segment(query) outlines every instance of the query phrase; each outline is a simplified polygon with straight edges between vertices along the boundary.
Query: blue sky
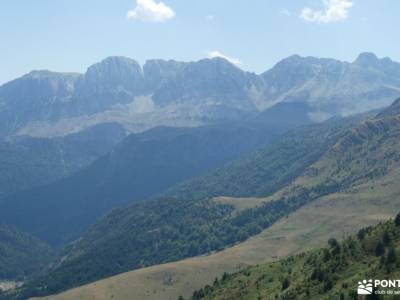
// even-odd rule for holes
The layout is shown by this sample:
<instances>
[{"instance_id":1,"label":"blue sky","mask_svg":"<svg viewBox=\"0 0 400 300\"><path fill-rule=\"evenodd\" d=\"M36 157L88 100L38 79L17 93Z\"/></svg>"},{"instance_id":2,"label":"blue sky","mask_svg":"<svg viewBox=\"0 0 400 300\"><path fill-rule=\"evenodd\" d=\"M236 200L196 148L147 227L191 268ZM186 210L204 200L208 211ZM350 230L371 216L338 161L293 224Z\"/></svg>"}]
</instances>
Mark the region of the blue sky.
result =
<instances>
[{"instance_id":1,"label":"blue sky","mask_svg":"<svg viewBox=\"0 0 400 300\"><path fill-rule=\"evenodd\" d=\"M48 69L56 71L71 71L84 72L88 66L108 56L119 55L131 57L142 63L148 58L159 58L189 61L215 55L227 55L243 69L259 73L269 68L282 58L294 54L334 58L351 61L362 51L372 51L381 57L388 56L400 62L400 43L397 26L400 1L395 0L163 0L162 4L157 0L0 0L0 84L35 69Z\"/></svg>"}]
</instances>

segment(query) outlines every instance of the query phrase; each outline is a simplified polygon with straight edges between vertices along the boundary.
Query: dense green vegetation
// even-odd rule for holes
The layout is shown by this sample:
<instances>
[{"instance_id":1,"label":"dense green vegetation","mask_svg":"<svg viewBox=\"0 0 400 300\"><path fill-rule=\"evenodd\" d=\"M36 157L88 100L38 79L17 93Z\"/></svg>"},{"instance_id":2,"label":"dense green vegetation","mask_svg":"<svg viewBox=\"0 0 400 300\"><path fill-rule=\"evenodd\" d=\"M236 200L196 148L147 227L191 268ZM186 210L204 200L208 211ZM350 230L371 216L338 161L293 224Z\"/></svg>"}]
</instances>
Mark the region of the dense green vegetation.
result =
<instances>
[{"instance_id":1,"label":"dense green vegetation","mask_svg":"<svg viewBox=\"0 0 400 300\"><path fill-rule=\"evenodd\" d=\"M48 245L36 238L26 233L23 233L14 229L4 225L0 225L0 280L23 280L27 277L35 273L40 271L43 266L49 262L53 254L52 250Z\"/></svg>"},{"instance_id":2,"label":"dense green vegetation","mask_svg":"<svg viewBox=\"0 0 400 300\"><path fill-rule=\"evenodd\" d=\"M327 248L317 250L292 256L277 262L258 265L234 274L225 274L222 278L218 278L211 284L193 293L192 300L228 300L233 299L237 300L288 299L359 299L357 293L358 282L367 279L398 279L400 274L400 213L395 219L379 225L363 229L355 236L351 236L340 242L334 239L329 239ZM387 296L371 295L365 299L398 299L398 296Z\"/></svg>"}]
</instances>

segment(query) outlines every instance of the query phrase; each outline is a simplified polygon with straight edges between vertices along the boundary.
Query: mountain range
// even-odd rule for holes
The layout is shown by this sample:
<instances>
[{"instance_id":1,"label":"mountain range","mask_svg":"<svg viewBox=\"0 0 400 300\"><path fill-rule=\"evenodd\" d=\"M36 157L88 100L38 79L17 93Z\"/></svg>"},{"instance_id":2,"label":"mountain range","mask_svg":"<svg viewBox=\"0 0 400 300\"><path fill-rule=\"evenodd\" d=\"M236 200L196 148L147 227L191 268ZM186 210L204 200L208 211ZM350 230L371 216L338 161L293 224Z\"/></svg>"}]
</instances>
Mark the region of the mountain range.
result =
<instances>
[{"instance_id":1,"label":"mountain range","mask_svg":"<svg viewBox=\"0 0 400 300\"><path fill-rule=\"evenodd\" d=\"M142 67L134 60L123 57L110 57L88 68L85 74L65 73L56 73L48 71L34 71L22 77L0 86L0 116L3 121L0 127L0 136L19 135L29 135L39 137L50 137L66 135L100 123L113 122L120 124L131 132L139 132L157 126L196 126L236 120L241 120L265 110L279 103L301 103L308 106L307 117L311 120L319 122L336 115L346 115L384 107L400 94L400 64L387 58L379 59L372 53L363 53L352 63L309 57L292 56L281 61L271 69L259 75L243 71L223 58L205 59L195 62L184 62L157 60L149 60Z\"/></svg>"}]
</instances>

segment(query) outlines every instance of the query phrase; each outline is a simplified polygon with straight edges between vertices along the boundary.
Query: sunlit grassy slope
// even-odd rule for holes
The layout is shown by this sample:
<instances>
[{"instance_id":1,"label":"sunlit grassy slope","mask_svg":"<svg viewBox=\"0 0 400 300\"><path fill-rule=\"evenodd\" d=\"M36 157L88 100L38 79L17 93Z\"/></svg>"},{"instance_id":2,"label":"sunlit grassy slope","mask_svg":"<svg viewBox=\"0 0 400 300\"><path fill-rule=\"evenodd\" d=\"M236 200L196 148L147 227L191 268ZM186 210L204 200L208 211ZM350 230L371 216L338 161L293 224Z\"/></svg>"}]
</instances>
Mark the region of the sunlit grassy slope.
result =
<instances>
[{"instance_id":1,"label":"sunlit grassy slope","mask_svg":"<svg viewBox=\"0 0 400 300\"><path fill-rule=\"evenodd\" d=\"M355 186L344 191L321 198L305 206L256 236L243 243L218 253L137 270L119 275L71 290L56 296L51 296L44 299L68 300L77 299L102 299L169 300L175 300L181 295L187 297L191 295L193 291L213 282L214 278L221 275L225 272L234 272L247 266L274 260L324 245L330 237L341 238L354 233L359 229L365 226L374 224L394 216L395 212L400 211L400 203L396 197L400 192L400 174L395 171L383 178Z\"/></svg>"},{"instance_id":2,"label":"sunlit grassy slope","mask_svg":"<svg viewBox=\"0 0 400 300\"><path fill-rule=\"evenodd\" d=\"M395 219L376 226L361 229L357 235L349 237L338 243L336 239L331 239L326 247L308 252L288 257L277 262L266 263L245 269L232 275L226 274L213 283L193 293L191 300L267 300L271 299L287 300L291 299L305 300L386 299L394 300L400 297L396 294L373 294L369 296L358 296L357 292L358 282L366 280L394 280L400 277L400 261L398 257L400 249L400 213ZM391 287L387 288L383 285L375 288L381 292L397 292L397 287Z\"/></svg>"}]
</instances>

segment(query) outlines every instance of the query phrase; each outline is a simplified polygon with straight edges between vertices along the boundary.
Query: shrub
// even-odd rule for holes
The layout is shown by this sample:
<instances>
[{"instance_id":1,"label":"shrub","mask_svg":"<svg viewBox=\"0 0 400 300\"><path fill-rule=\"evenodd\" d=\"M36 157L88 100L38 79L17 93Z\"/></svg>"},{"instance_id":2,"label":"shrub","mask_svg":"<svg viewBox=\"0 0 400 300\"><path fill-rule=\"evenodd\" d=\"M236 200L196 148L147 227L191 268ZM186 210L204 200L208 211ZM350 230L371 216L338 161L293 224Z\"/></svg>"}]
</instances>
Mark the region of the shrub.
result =
<instances>
[{"instance_id":1,"label":"shrub","mask_svg":"<svg viewBox=\"0 0 400 300\"><path fill-rule=\"evenodd\" d=\"M290 282L288 278L285 278L282 283L282 290L286 290L290 285Z\"/></svg>"}]
</instances>

